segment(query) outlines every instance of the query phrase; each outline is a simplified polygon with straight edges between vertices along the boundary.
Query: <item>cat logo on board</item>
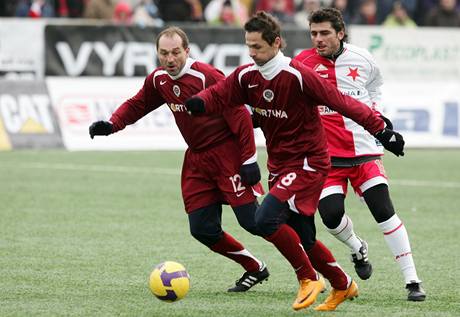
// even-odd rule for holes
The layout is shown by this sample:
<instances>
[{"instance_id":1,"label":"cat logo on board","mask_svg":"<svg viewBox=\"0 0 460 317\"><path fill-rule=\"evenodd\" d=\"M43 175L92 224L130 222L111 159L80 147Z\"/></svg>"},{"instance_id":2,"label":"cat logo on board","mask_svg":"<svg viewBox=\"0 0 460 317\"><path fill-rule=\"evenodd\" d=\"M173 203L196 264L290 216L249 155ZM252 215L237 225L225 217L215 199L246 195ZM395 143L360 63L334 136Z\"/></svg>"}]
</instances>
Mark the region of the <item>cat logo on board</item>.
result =
<instances>
[{"instance_id":1,"label":"cat logo on board","mask_svg":"<svg viewBox=\"0 0 460 317\"><path fill-rule=\"evenodd\" d=\"M264 98L267 102L271 102L273 100L274 96L274 92L271 90L270 89L266 89L265 91L264 89L263 96Z\"/></svg>"},{"instance_id":2,"label":"cat logo on board","mask_svg":"<svg viewBox=\"0 0 460 317\"><path fill-rule=\"evenodd\" d=\"M181 92L180 89L181 88L177 85L175 85L172 87L174 94L178 97L179 97Z\"/></svg>"}]
</instances>

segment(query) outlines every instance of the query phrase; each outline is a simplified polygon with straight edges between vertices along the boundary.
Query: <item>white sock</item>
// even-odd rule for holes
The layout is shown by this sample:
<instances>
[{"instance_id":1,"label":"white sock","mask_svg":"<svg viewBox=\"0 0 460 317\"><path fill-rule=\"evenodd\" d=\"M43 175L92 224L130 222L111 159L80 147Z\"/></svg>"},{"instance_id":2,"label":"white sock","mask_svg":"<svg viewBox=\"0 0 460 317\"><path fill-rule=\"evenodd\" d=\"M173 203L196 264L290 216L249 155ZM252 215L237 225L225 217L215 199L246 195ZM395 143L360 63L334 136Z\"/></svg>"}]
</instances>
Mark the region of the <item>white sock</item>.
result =
<instances>
[{"instance_id":1,"label":"white sock","mask_svg":"<svg viewBox=\"0 0 460 317\"><path fill-rule=\"evenodd\" d=\"M328 232L332 234L337 239L345 244L351 249L352 253L358 253L362 245L361 241L359 239L354 232L353 227L353 223L351 219L345 213L338 227L334 229L327 228Z\"/></svg>"},{"instance_id":2,"label":"white sock","mask_svg":"<svg viewBox=\"0 0 460 317\"><path fill-rule=\"evenodd\" d=\"M405 226L396 214L388 220L378 224L384 235L384 238L394 256L396 261L399 265L406 284L413 282L421 282L417 275L414 261L412 255L409 239Z\"/></svg>"}]
</instances>

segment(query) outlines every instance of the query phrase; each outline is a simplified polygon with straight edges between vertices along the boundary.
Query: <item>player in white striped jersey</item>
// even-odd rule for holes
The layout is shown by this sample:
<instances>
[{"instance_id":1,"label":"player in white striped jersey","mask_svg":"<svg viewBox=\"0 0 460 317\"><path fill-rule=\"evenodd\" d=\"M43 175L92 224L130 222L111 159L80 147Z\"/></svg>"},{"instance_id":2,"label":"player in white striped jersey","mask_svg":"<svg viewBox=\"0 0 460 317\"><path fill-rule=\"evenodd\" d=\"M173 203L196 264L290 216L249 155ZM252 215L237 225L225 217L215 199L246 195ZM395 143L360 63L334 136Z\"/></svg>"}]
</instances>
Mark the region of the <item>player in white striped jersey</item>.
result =
<instances>
[{"instance_id":1,"label":"player in white striped jersey","mask_svg":"<svg viewBox=\"0 0 460 317\"><path fill-rule=\"evenodd\" d=\"M407 232L401 220L395 212L389 195L387 179L381 158L383 149L373 136L351 119L329 109L328 105L319 106L322 121L325 127L332 167L322 191L319 206L319 211L323 221L329 232L350 248L356 271L360 278L367 279L372 275L372 267L367 258L367 243L358 237L354 231L352 220L345 214L344 203L349 180L357 195L363 197L379 227L403 274L408 292L408 301L424 301L426 296L416 271ZM341 14L337 9L325 8L312 13L310 17L310 31L313 48L301 52L295 59L315 70L319 75L335 85L343 93L361 101L380 113L381 86L383 82L379 68L371 54L365 49L346 43L345 25ZM382 116L388 127L392 130L392 124L388 119Z\"/></svg>"}]
</instances>

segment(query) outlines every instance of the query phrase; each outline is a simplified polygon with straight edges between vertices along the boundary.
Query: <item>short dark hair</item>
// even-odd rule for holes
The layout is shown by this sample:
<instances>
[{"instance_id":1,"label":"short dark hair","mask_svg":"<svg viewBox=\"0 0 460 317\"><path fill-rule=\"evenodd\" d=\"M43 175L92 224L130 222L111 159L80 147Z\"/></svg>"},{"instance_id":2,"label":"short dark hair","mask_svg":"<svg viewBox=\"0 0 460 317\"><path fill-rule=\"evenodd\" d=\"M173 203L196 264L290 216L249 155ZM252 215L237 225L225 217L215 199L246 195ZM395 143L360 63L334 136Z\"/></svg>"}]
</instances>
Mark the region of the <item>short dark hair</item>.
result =
<instances>
[{"instance_id":1,"label":"short dark hair","mask_svg":"<svg viewBox=\"0 0 460 317\"><path fill-rule=\"evenodd\" d=\"M189 41L188 37L184 31L180 28L175 26L171 26L163 30L157 35L156 39L156 43L157 51L159 46L159 41L162 36L166 36L171 37L175 34L179 35L179 36L182 40L182 47L186 50L189 46Z\"/></svg>"},{"instance_id":2,"label":"short dark hair","mask_svg":"<svg viewBox=\"0 0 460 317\"><path fill-rule=\"evenodd\" d=\"M280 37L281 41L281 49L285 46L283 38L281 36L281 28L280 23L275 17L264 11L257 11L245 24L243 29L247 32L260 32L262 36L262 39L266 41L270 45L272 45L277 37Z\"/></svg>"},{"instance_id":3,"label":"short dark hair","mask_svg":"<svg viewBox=\"0 0 460 317\"><path fill-rule=\"evenodd\" d=\"M309 17L309 24L315 23L330 22L333 29L337 32L344 31L345 35L342 41L346 41L348 37L346 30L345 23L342 14L338 9L334 8L323 8L312 12Z\"/></svg>"}]
</instances>

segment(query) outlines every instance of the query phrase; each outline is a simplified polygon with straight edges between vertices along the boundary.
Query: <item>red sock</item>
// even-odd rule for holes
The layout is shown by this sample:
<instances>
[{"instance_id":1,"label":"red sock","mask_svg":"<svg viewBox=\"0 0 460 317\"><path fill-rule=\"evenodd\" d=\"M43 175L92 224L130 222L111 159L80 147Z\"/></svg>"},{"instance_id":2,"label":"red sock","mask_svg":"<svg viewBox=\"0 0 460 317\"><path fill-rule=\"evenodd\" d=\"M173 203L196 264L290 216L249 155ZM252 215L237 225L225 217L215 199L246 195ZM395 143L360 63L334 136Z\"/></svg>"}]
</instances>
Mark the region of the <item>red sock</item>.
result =
<instances>
[{"instance_id":1,"label":"red sock","mask_svg":"<svg viewBox=\"0 0 460 317\"><path fill-rule=\"evenodd\" d=\"M306 279L317 280L317 275L311 264L309 259L302 246L299 238L296 232L289 226L283 223L276 232L264 238L273 243L276 247L290 263L296 273L298 279Z\"/></svg>"},{"instance_id":2,"label":"red sock","mask_svg":"<svg viewBox=\"0 0 460 317\"><path fill-rule=\"evenodd\" d=\"M317 240L315 244L307 253L314 268L330 281L331 286L336 289L341 290L347 289L348 283L348 279L347 275L337 263L334 257L331 252L321 241Z\"/></svg>"},{"instance_id":3,"label":"red sock","mask_svg":"<svg viewBox=\"0 0 460 317\"><path fill-rule=\"evenodd\" d=\"M230 235L224 232L222 239L212 246L211 250L233 260L241 265L245 270L249 272L253 272L258 271L260 267L258 259L253 256L249 251L244 248L244 246Z\"/></svg>"}]
</instances>

